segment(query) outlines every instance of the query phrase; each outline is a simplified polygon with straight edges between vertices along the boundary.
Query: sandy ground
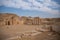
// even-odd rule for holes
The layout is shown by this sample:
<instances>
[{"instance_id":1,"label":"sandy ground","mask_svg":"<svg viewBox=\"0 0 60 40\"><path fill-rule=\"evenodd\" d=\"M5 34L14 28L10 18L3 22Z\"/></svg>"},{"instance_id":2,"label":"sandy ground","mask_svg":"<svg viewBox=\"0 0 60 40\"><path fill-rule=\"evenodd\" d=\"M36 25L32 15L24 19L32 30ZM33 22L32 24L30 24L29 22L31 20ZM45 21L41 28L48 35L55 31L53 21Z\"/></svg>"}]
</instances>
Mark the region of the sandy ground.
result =
<instances>
[{"instance_id":1,"label":"sandy ground","mask_svg":"<svg viewBox=\"0 0 60 40\"><path fill-rule=\"evenodd\" d=\"M35 31L35 28L39 27L35 25L36 26L30 25L17 25L13 26L12 25L8 26L2 26L4 27L0 26L0 40L60 40L60 35L54 32L55 33L51 32L42 32L38 34L33 36L29 35L30 36L25 36L21 37L21 33L23 35L22 33L27 32L25 31L32 32L30 31ZM16 39L14 39L8 39L12 37ZM17 38L17 36L19 36L20 34L20 37ZM16 38L15 37L16 35Z\"/></svg>"},{"instance_id":2,"label":"sandy ground","mask_svg":"<svg viewBox=\"0 0 60 40\"><path fill-rule=\"evenodd\" d=\"M59 36L56 32L56 34L49 32L43 32L42 34L36 35L34 40L60 40L60 34Z\"/></svg>"}]
</instances>

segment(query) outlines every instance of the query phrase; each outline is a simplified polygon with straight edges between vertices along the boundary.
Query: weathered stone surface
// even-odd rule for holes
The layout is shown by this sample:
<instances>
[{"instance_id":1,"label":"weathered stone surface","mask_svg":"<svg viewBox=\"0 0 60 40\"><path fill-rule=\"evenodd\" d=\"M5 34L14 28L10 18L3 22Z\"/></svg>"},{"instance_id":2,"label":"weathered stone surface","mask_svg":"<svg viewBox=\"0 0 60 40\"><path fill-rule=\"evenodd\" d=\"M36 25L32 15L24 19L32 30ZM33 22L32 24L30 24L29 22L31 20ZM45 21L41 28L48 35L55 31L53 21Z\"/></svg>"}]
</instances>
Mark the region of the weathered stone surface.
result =
<instances>
[{"instance_id":1,"label":"weathered stone surface","mask_svg":"<svg viewBox=\"0 0 60 40\"><path fill-rule=\"evenodd\" d=\"M14 25L21 24L20 17L15 14L11 14L8 13L4 14L0 14L0 25Z\"/></svg>"}]
</instances>

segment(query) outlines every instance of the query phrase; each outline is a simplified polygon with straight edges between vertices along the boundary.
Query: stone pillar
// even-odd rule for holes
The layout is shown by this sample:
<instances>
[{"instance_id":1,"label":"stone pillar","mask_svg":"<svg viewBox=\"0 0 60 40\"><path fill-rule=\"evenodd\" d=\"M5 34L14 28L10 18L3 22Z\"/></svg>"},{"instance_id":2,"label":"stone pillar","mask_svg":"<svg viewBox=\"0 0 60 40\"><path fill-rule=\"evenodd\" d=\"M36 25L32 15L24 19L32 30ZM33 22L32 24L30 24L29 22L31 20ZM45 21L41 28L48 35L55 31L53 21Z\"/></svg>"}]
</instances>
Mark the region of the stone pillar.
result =
<instances>
[{"instance_id":1,"label":"stone pillar","mask_svg":"<svg viewBox=\"0 0 60 40\"><path fill-rule=\"evenodd\" d=\"M51 25L50 28L51 33L53 30Z\"/></svg>"}]
</instances>

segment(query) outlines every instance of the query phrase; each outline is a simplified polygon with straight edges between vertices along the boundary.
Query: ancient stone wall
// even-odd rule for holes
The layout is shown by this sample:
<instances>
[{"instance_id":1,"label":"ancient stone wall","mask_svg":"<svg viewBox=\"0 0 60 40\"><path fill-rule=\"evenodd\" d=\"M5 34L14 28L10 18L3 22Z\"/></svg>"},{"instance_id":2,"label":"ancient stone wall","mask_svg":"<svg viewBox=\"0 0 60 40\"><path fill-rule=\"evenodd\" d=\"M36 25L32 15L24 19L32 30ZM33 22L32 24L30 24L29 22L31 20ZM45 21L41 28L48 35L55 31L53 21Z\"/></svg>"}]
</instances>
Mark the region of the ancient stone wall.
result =
<instances>
[{"instance_id":1,"label":"ancient stone wall","mask_svg":"<svg viewBox=\"0 0 60 40\"><path fill-rule=\"evenodd\" d=\"M9 14L5 13L7 14L1 14L0 17L0 25L14 25L21 24L19 17L20 19L20 17L14 14Z\"/></svg>"},{"instance_id":2,"label":"ancient stone wall","mask_svg":"<svg viewBox=\"0 0 60 40\"><path fill-rule=\"evenodd\" d=\"M36 25L51 25L56 23L54 22L58 23L57 22L60 22L59 19L60 21L60 18L45 18L33 17L35 18L30 17L26 17L24 16L20 17L15 14L11 14L10 12L10 14L6 13L7 14L0 14L0 25L14 25L19 24L23 24Z\"/></svg>"}]
</instances>

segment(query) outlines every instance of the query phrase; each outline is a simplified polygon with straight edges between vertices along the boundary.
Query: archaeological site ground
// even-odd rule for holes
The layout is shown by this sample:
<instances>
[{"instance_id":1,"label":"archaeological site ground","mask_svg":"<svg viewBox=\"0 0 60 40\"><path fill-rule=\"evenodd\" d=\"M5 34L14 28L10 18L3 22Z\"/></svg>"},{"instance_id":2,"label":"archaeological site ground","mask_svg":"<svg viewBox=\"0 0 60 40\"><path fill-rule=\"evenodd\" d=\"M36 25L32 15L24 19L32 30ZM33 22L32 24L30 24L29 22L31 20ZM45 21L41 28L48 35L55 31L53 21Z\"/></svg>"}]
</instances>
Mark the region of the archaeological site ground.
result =
<instances>
[{"instance_id":1,"label":"archaeological site ground","mask_svg":"<svg viewBox=\"0 0 60 40\"><path fill-rule=\"evenodd\" d=\"M29 16L30 17L23 16L19 16L15 14L9 13L2 13L4 14L0 13L0 40L60 40L60 18L45 18L35 17L31 17Z\"/></svg>"}]
</instances>

